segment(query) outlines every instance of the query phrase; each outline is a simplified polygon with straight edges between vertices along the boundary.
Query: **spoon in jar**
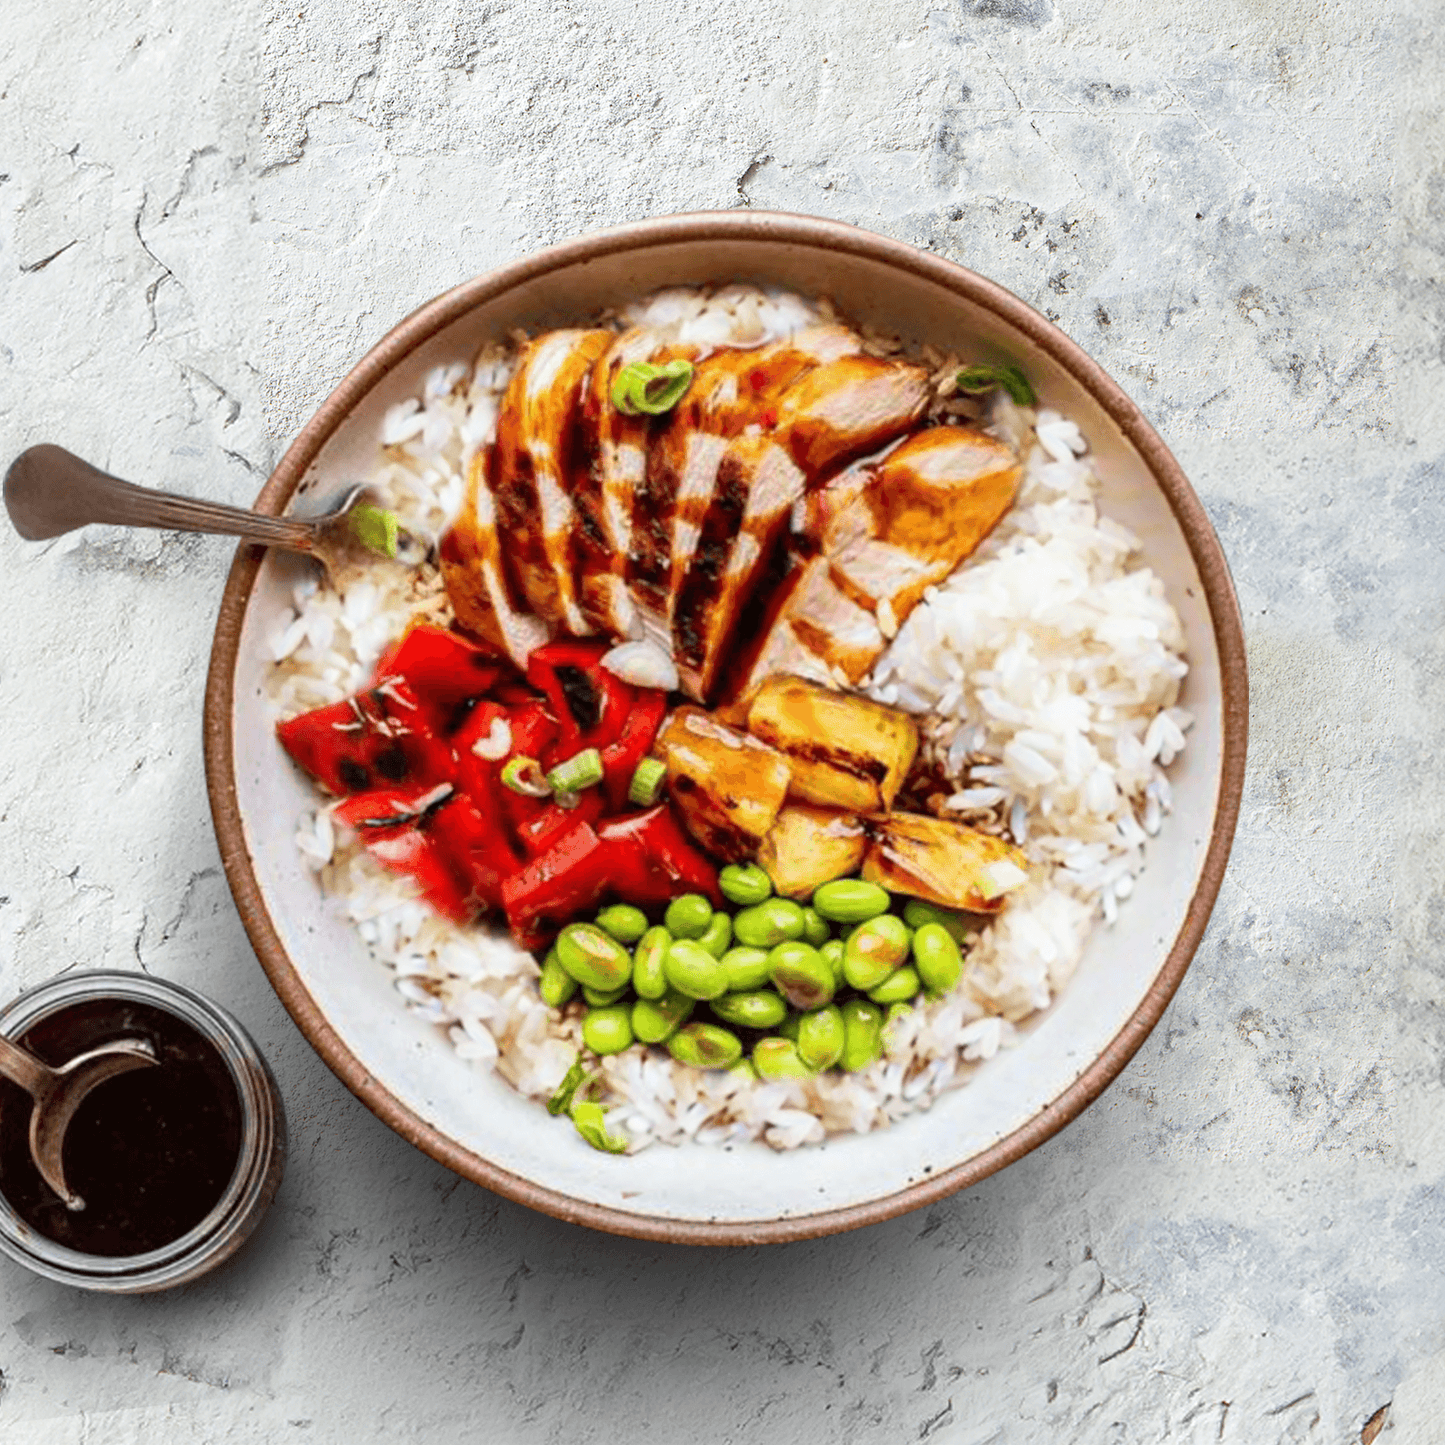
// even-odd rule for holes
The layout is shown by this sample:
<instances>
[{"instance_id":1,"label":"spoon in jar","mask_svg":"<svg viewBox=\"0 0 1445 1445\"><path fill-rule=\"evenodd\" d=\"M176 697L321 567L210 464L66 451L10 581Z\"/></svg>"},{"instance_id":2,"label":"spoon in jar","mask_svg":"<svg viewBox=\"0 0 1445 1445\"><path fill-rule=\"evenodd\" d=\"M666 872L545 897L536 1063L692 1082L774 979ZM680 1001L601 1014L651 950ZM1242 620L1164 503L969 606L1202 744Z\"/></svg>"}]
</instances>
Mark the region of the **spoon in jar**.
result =
<instances>
[{"instance_id":1,"label":"spoon in jar","mask_svg":"<svg viewBox=\"0 0 1445 1445\"><path fill-rule=\"evenodd\" d=\"M281 517L137 486L106 474L58 445L43 444L27 449L13 461L4 479L4 501L15 530L27 540L46 540L92 522L234 536L262 545L277 546L314 557L333 578L348 565L379 554L413 566L424 558L426 544L397 526L395 515L377 504L377 498L363 485L348 487L327 509L314 518Z\"/></svg>"},{"instance_id":2,"label":"spoon in jar","mask_svg":"<svg viewBox=\"0 0 1445 1445\"><path fill-rule=\"evenodd\" d=\"M116 1076L159 1063L149 1041L138 1039L116 1040L84 1052L57 1068L51 1067L5 1036L0 1035L0 1073L30 1094L33 1101L29 1127L30 1154L42 1179L73 1212L85 1208L84 1201L67 1186L61 1158L66 1130L87 1096L99 1085Z\"/></svg>"}]
</instances>

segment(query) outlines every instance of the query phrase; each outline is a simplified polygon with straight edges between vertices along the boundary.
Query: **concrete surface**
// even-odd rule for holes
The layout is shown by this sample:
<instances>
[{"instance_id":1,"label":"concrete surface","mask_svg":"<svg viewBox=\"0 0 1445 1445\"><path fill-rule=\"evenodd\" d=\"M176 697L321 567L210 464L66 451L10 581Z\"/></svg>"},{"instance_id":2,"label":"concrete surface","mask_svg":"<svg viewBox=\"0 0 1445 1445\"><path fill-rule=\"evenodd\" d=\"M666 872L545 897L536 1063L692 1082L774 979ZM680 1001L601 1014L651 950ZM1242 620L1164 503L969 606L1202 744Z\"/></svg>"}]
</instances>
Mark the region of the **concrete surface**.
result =
<instances>
[{"instance_id":1,"label":"concrete surface","mask_svg":"<svg viewBox=\"0 0 1445 1445\"><path fill-rule=\"evenodd\" d=\"M1255 701L1251 771L1235 858L1204 948L1164 1022L1105 1100L1043 1150L945 1205L856 1235L766 1252L709 1253L649 1247L564 1227L462 1184L382 1128L320 1066L267 989L220 878L203 792L198 719L211 625L229 548L216 541L99 532L43 549L0 535L0 979L7 994L74 963L144 968L197 985L240 1012L274 1061L291 1111L295 1153L275 1210L249 1250L221 1277L169 1297L123 1301L76 1295L0 1265L0 1438L8 1445L194 1441L803 1442L1357 1442L1414 1441L1445 1439L1443 1040L1445 1036L1445 642L1445 453L1441 6L1288 1L766 0L744 9L595 0L91 0L7 0L0 36L0 454L54 439L127 477L247 501L307 414L368 344L426 296L528 249L608 222L700 207L769 206L843 217L973 264L1054 317L1128 387L1192 474L1231 555L1249 630Z\"/></svg>"}]
</instances>

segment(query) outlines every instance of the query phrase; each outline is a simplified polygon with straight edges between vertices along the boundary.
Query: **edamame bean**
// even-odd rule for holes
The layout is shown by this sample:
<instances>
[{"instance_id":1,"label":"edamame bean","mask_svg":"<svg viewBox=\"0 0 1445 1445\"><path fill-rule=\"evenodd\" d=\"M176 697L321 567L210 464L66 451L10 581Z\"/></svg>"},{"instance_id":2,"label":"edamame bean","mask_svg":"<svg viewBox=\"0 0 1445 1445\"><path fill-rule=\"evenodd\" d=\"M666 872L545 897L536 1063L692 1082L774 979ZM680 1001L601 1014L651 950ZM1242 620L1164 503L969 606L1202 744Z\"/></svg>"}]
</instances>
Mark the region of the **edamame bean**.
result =
<instances>
[{"instance_id":1,"label":"edamame bean","mask_svg":"<svg viewBox=\"0 0 1445 1445\"><path fill-rule=\"evenodd\" d=\"M765 871L755 864L729 864L719 872L718 885L725 898L738 906L751 906L762 902L771 896L773 891L771 880Z\"/></svg>"},{"instance_id":2,"label":"edamame bean","mask_svg":"<svg viewBox=\"0 0 1445 1445\"><path fill-rule=\"evenodd\" d=\"M746 1082L756 1082L759 1077L749 1058L742 1058L728 1070L730 1074Z\"/></svg>"},{"instance_id":3,"label":"edamame bean","mask_svg":"<svg viewBox=\"0 0 1445 1445\"><path fill-rule=\"evenodd\" d=\"M659 925L649 929L643 935L634 953L632 979L633 986L639 997L646 999L659 999L667 992L667 985L663 964L665 954L673 940L665 927Z\"/></svg>"},{"instance_id":4,"label":"edamame bean","mask_svg":"<svg viewBox=\"0 0 1445 1445\"><path fill-rule=\"evenodd\" d=\"M823 1006L831 1002L835 989L832 967L814 947L802 941L791 941L777 945L769 954L770 977L774 985L794 1007L805 1010Z\"/></svg>"},{"instance_id":5,"label":"edamame bean","mask_svg":"<svg viewBox=\"0 0 1445 1445\"><path fill-rule=\"evenodd\" d=\"M944 925L937 922L927 921L917 928L912 940L912 950L916 969L925 986L933 993L949 992L959 983L962 972L962 958L957 944Z\"/></svg>"},{"instance_id":6,"label":"edamame bean","mask_svg":"<svg viewBox=\"0 0 1445 1445\"><path fill-rule=\"evenodd\" d=\"M573 923L564 928L559 935L556 944L557 957L564 970L580 984L600 990L610 990L625 984L631 975L631 956L619 943L593 923Z\"/></svg>"},{"instance_id":7,"label":"edamame bean","mask_svg":"<svg viewBox=\"0 0 1445 1445\"><path fill-rule=\"evenodd\" d=\"M750 947L771 948L781 942L799 939L804 934L805 922L802 908L790 900L772 897L761 904L742 910L733 921L734 935L739 943Z\"/></svg>"},{"instance_id":8,"label":"edamame bean","mask_svg":"<svg viewBox=\"0 0 1445 1445\"><path fill-rule=\"evenodd\" d=\"M769 953L761 948L735 947L723 955L721 961L727 973L728 992L743 992L761 988L769 982Z\"/></svg>"},{"instance_id":9,"label":"edamame bean","mask_svg":"<svg viewBox=\"0 0 1445 1445\"><path fill-rule=\"evenodd\" d=\"M758 1076L765 1080L771 1080L809 1077L811 1071L800 1057L796 1046L791 1040L774 1036L760 1040L755 1046L752 1058Z\"/></svg>"},{"instance_id":10,"label":"edamame bean","mask_svg":"<svg viewBox=\"0 0 1445 1445\"><path fill-rule=\"evenodd\" d=\"M787 1005L782 997L770 990L726 994L712 1001L711 1006L714 1013L726 1023L741 1027L760 1029L773 1028L787 1016Z\"/></svg>"},{"instance_id":11,"label":"edamame bean","mask_svg":"<svg viewBox=\"0 0 1445 1445\"><path fill-rule=\"evenodd\" d=\"M728 952L732 941L732 920L728 914L719 911L714 913L705 932L697 940L700 946L714 957L720 959Z\"/></svg>"},{"instance_id":12,"label":"edamame bean","mask_svg":"<svg viewBox=\"0 0 1445 1445\"><path fill-rule=\"evenodd\" d=\"M543 963L538 985L541 998L550 1007L559 1008L566 1004L576 992L578 987L577 981L561 966L555 946L548 953Z\"/></svg>"},{"instance_id":13,"label":"edamame bean","mask_svg":"<svg viewBox=\"0 0 1445 1445\"><path fill-rule=\"evenodd\" d=\"M632 1029L638 1039L645 1043L654 1044L663 1042L688 1019L695 1005L695 1000L674 991L670 991L657 1000L640 999L633 1006L631 1016Z\"/></svg>"},{"instance_id":14,"label":"edamame bean","mask_svg":"<svg viewBox=\"0 0 1445 1445\"><path fill-rule=\"evenodd\" d=\"M689 893L676 898L669 904L664 917L664 924L675 939L697 940L705 934L713 915L713 909L707 898L698 893Z\"/></svg>"},{"instance_id":15,"label":"edamame bean","mask_svg":"<svg viewBox=\"0 0 1445 1445\"><path fill-rule=\"evenodd\" d=\"M614 904L598 912L595 922L614 939L624 944L636 944L648 929L647 917L640 908L626 904Z\"/></svg>"},{"instance_id":16,"label":"edamame bean","mask_svg":"<svg viewBox=\"0 0 1445 1445\"><path fill-rule=\"evenodd\" d=\"M618 988L610 990L598 990L584 986L582 991L584 999L591 1008L605 1008L617 1003L628 990L628 985L624 984Z\"/></svg>"},{"instance_id":17,"label":"edamame bean","mask_svg":"<svg viewBox=\"0 0 1445 1445\"><path fill-rule=\"evenodd\" d=\"M664 972L669 986L695 999L711 999L719 997L727 991L727 973L720 960L715 958L695 941L679 938L670 945L664 957Z\"/></svg>"},{"instance_id":18,"label":"edamame bean","mask_svg":"<svg viewBox=\"0 0 1445 1445\"><path fill-rule=\"evenodd\" d=\"M843 967L845 948L843 940L833 939L821 946L820 953L829 964L834 974L835 987L842 987L845 982Z\"/></svg>"},{"instance_id":19,"label":"edamame bean","mask_svg":"<svg viewBox=\"0 0 1445 1445\"><path fill-rule=\"evenodd\" d=\"M918 971L913 966L905 965L898 968L886 979L867 994L874 1003L885 1006L909 1001L923 989Z\"/></svg>"},{"instance_id":20,"label":"edamame bean","mask_svg":"<svg viewBox=\"0 0 1445 1445\"><path fill-rule=\"evenodd\" d=\"M690 1023L673 1035L667 1046L674 1059L684 1064L706 1069L728 1069L742 1057L742 1044L738 1037L725 1028L701 1023Z\"/></svg>"},{"instance_id":21,"label":"edamame bean","mask_svg":"<svg viewBox=\"0 0 1445 1445\"><path fill-rule=\"evenodd\" d=\"M775 1028L775 1033L779 1036L795 1043L799 1039L802 1015L796 1011L790 1011L787 1017Z\"/></svg>"},{"instance_id":22,"label":"edamame bean","mask_svg":"<svg viewBox=\"0 0 1445 1445\"><path fill-rule=\"evenodd\" d=\"M889 894L879 885L858 879L840 879L823 884L813 893L812 906L823 918L840 923L861 923L887 912L890 904Z\"/></svg>"},{"instance_id":23,"label":"edamame bean","mask_svg":"<svg viewBox=\"0 0 1445 1445\"><path fill-rule=\"evenodd\" d=\"M845 1027L841 1011L835 1004L805 1014L800 1018L797 1045L798 1055L808 1067L815 1070L827 1069L837 1063L842 1054L845 1042Z\"/></svg>"},{"instance_id":24,"label":"edamame bean","mask_svg":"<svg viewBox=\"0 0 1445 1445\"><path fill-rule=\"evenodd\" d=\"M879 986L908 956L911 933L900 917L890 914L885 914L858 925L845 944L844 975L850 986L865 992Z\"/></svg>"},{"instance_id":25,"label":"edamame bean","mask_svg":"<svg viewBox=\"0 0 1445 1445\"><path fill-rule=\"evenodd\" d=\"M622 1005L591 1009L583 1020L582 1031L584 1044L596 1054L605 1055L618 1053L629 1047L634 1041L634 1036L629 1009Z\"/></svg>"},{"instance_id":26,"label":"edamame bean","mask_svg":"<svg viewBox=\"0 0 1445 1445\"><path fill-rule=\"evenodd\" d=\"M832 938L830 925L812 907L805 907L803 911L804 917L804 926L803 939L816 948L820 948Z\"/></svg>"},{"instance_id":27,"label":"edamame bean","mask_svg":"<svg viewBox=\"0 0 1445 1445\"><path fill-rule=\"evenodd\" d=\"M846 1072L857 1072L867 1068L882 1055L882 1012L876 1004L859 999L853 999L843 1005L841 1010L845 1029L845 1041L839 1064Z\"/></svg>"},{"instance_id":28,"label":"edamame bean","mask_svg":"<svg viewBox=\"0 0 1445 1445\"><path fill-rule=\"evenodd\" d=\"M965 915L921 900L913 899L904 904L904 917L909 926L916 930L930 923L938 924L946 930L955 943L962 946L973 932Z\"/></svg>"}]
</instances>

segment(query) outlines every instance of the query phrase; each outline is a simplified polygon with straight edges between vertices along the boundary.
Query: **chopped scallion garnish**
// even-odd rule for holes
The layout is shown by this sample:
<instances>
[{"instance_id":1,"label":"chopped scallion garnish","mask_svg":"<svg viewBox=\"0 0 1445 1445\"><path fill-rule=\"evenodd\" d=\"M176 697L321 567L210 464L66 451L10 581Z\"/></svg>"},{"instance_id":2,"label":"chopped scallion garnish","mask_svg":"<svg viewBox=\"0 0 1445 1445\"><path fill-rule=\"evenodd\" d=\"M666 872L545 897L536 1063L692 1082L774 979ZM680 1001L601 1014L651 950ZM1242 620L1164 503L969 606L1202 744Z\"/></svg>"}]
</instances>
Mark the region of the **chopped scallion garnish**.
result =
<instances>
[{"instance_id":1,"label":"chopped scallion garnish","mask_svg":"<svg viewBox=\"0 0 1445 1445\"><path fill-rule=\"evenodd\" d=\"M1006 390L1015 403L1021 406L1034 406L1037 400L1034 390L1026 377L1019 367L1012 363L999 366L977 365L964 368L957 374L957 385L959 390L967 394L984 394L1000 386Z\"/></svg>"},{"instance_id":2,"label":"chopped scallion garnish","mask_svg":"<svg viewBox=\"0 0 1445 1445\"><path fill-rule=\"evenodd\" d=\"M352 508L348 515L349 524L358 541L369 550L393 559L398 557L399 524L395 512L367 503Z\"/></svg>"},{"instance_id":3,"label":"chopped scallion garnish","mask_svg":"<svg viewBox=\"0 0 1445 1445\"><path fill-rule=\"evenodd\" d=\"M604 773L600 752L595 748L589 748L559 764L546 774L546 783L555 794L577 793L602 781Z\"/></svg>"},{"instance_id":4,"label":"chopped scallion garnish","mask_svg":"<svg viewBox=\"0 0 1445 1445\"><path fill-rule=\"evenodd\" d=\"M610 395L613 407L627 415L662 415L676 406L690 386L694 371L692 362L679 359L659 365L643 362L632 363L622 368L614 382Z\"/></svg>"},{"instance_id":5,"label":"chopped scallion garnish","mask_svg":"<svg viewBox=\"0 0 1445 1445\"><path fill-rule=\"evenodd\" d=\"M665 764L654 758L644 758L637 766L629 785L628 796L630 802L641 807L650 807L658 801L666 774Z\"/></svg>"},{"instance_id":6,"label":"chopped scallion garnish","mask_svg":"<svg viewBox=\"0 0 1445 1445\"><path fill-rule=\"evenodd\" d=\"M569 1112L578 1089L583 1083L586 1076L586 1071L580 1051L547 1105L548 1112L554 1116Z\"/></svg>"},{"instance_id":7,"label":"chopped scallion garnish","mask_svg":"<svg viewBox=\"0 0 1445 1445\"><path fill-rule=\"evenodd\" d=\"M572 1119L579 1134L594 1148L604 1152L618 1154L626 1152L627 1142L608 1134L605 1119L605 1111L601 1105L593 1102L575 1104L572 1111Z\"/></svg>"},{"instance_id":8,"label":"chopped scallion garnish","mask_svg":"<svg viewBox=\"0 0 1445 1445\"><path fill-rule=\"evenodd\" d=\"M502 771L501 778L502 784L512 791L526 796L539 797L548 797L552 790L544 776L539 762L531 757L519 756L509 760Z\"/></svg>"}]
</instances>

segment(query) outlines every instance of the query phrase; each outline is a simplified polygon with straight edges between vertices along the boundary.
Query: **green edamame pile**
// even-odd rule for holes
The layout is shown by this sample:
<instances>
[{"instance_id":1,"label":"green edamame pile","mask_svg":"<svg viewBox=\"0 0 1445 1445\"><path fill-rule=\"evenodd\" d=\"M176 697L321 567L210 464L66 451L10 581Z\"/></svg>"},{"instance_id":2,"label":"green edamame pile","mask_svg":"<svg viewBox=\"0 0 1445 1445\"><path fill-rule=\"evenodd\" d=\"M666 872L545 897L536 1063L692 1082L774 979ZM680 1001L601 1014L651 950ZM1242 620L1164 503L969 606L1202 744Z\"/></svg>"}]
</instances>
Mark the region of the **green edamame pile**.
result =
<instances>
[{"instance_id":1,"label":"green edamame pile","mask_svg":"<svg viewBox=\"0 0 1445 1445\"><path fill-rule=\"evenodd\" d=\"M859 1072L880 1059L886 1047L886 1028L921 996L944 994L959 983L969 936L966 917L916 900L905 901L899 912L883 887L854 877L820 885L807 905L775 895L768 874L754 863L724 867L718 885L729 906L718 910L700 893L672 899L659 924L626 902L610 904L590 920L567 924L542 964L539 990L546 1004L560 1009L580 993L584 1004L582 1034L585 1047L599 1057L624 1051L635 1042L665 1046L677 1061L699 1068L740 1069L762 1079L798 1078L830 1068Z\"/></svg>"}]
</instances>

